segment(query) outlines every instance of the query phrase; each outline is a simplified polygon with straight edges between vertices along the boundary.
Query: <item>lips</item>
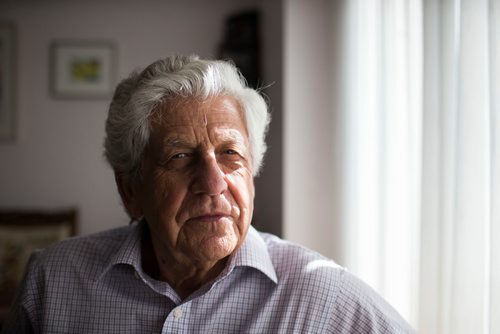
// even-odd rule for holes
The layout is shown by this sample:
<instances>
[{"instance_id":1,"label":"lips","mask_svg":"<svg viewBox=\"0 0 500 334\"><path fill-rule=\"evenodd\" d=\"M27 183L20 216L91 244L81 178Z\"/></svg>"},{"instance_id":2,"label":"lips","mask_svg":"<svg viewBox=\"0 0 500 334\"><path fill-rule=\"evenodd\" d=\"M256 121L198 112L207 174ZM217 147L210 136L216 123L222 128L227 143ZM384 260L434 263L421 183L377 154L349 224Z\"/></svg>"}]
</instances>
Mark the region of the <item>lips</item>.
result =
<instances>
[{"instance_id":1,"label":"lips","mask_svg":"<svg viewBox=\"0 0 500 334\"><path fill-rule=\"evenodd\" d=\"M200 214L190 218L189 220L194 221L192 220L203 222L215 222L220 220L224 218L228 218L232 217L228 214L222 213L208 213L204 214Z\"/></svg>"}]
</instances>

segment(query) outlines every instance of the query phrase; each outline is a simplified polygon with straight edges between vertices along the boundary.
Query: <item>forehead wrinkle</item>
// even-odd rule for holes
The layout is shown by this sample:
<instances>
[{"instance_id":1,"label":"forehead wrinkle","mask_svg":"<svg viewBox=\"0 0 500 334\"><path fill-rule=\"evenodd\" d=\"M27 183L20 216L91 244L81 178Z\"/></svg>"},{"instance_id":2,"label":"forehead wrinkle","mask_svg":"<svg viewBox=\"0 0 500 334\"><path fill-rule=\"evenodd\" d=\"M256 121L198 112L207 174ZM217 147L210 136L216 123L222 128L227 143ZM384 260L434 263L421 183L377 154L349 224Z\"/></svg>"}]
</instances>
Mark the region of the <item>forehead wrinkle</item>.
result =
<instances>
[{"instance_id":1,"label":"forehead wrinkle","mask_svg":"<svg viewBox=\"0 0 500 334\"><path fill-rule=\"evenodd\" d=\"M211 100L200 101L194 100L180 100L172 101L163 105L163 114L160 122L153 130L158 136L159 141L156 142L165 148L189 147L192 148L201 145L212 144L216 145L225 144L232 144L249 151L249 141L247 132L245 119L242 114L241 109L234 99L226 99L220 103L210 104ZM235 129L233 126L240 122L242 123L242 128L237 125ZM174 112L177 116L172 117L170 112Z\"/></svg>"}]
</instances>

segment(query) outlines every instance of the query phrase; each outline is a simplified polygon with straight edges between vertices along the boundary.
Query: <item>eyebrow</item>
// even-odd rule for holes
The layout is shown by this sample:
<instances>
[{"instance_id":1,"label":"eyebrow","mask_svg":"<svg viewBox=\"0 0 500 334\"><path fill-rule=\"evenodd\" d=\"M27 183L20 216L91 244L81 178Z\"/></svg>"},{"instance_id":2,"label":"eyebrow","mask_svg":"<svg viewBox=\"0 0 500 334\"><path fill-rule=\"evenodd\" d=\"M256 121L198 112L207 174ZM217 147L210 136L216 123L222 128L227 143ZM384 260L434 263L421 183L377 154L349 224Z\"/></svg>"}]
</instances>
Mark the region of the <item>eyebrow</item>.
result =
<instances>
[{"instance_id":1,"label":"eyebrow","mask_svg":"<svg viewBox=\"0 0 500 334\"><path fill-rule=\"evenodd\" d=\"M241 152L247 154L250 150L248 146L245 142L245 137L239 130L227 128L217 131L213 134L216 140L216 145L235 145L239 149L243 151ZM164 139L162 142L163 149L174 148L194 148L198 146L198 143L194 143L191 141L174 135Z\"/></svg>"},{"instance_id":2,"label":"eyebrow","mask_svg":"<svg viewBox=\"0 0 500 334\"><path fill-rule=\"evenodd\" d=\"M239 147L248 150L248 145L245 144L245 139L243 135L242 135L240 131L233 129L226 129L226 131L221 131L220 133L216 133L215 135L217 139L227 144L229 143L231 144L235 144Z\"/></svg>"},{"instance_id":3,"label":"eyebrow","mask_svg":"<svg viewBox=\"0 0 500 334\"><path fill-rule=\"evenodd\" d=\"M222 131L216 131L215 133L215 137L216 135L217 139L221 139L225 141L231 141L244 142L244 138L240 131L235 129L225 129Z\"/></svg>"},{"instance_id":4,"label":"eyebrow","mask_svg":"<svg viewBox=\"0 0 500 334\"><path fill-rule=\"evenodd\" d=\"M175 147L189 147L193 146L193 144L187 141L177 137L175 138L166 138L163 142L164 146Z\"/></svg>"}]
</instances>

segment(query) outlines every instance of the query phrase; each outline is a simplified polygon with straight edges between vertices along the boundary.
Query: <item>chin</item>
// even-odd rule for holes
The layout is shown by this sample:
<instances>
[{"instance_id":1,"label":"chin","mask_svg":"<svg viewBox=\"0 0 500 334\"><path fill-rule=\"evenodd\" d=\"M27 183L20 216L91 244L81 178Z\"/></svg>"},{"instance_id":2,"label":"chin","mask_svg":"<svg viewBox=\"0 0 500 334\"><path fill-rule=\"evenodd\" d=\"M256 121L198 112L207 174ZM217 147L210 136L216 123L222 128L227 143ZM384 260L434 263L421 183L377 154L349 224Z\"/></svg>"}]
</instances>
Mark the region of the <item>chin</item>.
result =
<instances>
[{"instance_id":1,"label":"chin","mask_svg":"<svg viewBox=\"0 0 500 334\"><path fill-rule=\"evenodd\" d=\"M238 243L238 238L234 235L229 236L219 237L212 237L204 241L202 245L199 245L198 251L203 251L204 257L211 261L217 261L222 259L230 255L237 249Z\"/></svg>"}]
</instances>

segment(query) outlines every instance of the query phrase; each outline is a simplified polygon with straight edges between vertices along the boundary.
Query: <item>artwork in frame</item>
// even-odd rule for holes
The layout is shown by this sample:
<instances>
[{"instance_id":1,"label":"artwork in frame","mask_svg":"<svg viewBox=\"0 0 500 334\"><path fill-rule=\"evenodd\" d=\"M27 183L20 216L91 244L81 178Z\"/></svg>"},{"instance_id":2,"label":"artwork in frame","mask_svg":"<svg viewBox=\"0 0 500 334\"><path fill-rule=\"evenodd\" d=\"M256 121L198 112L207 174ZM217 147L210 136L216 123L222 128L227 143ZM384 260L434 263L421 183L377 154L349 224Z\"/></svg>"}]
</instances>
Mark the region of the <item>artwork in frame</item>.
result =
<instances>
[{"instance_id":1,"label":"artwork in frame","mask_svg":"<svg viewBox=\"0 0 500 334\"><path fill-rule=\"evenodd\" d=\"M26 211L14 210L0 211L0 324L5 318L12 302L17 288L21 280L27 263L31 254L37 249L41 249L53 243L75 235L77 228L77 211L73 209L58 211Z\"/></svg>"},{"instance_id":2,"label":"artwork in frame","mask_svg":"<svg viewBox=\"0 0 500 334\"><path fill-rule=\"evenodd\" d=\"M11 141L15 139L16 135L16 55L16 34L15 27L13 24L5 22L0 22L0 141Z\"/></svg>"},{"instance_id":3,"label":"artwork in frame","mask_svg":"<svg viewBox=\"0 0 500 334\"><path fill-rule=\"evenodd\" d=\"M116 64L117 58L115 46L109 41L66 40L53 42L50 49L51 69L51 92L54 97L59 98L108 98L112 95L116 82Z\"/></svg>"}]
</instances>

